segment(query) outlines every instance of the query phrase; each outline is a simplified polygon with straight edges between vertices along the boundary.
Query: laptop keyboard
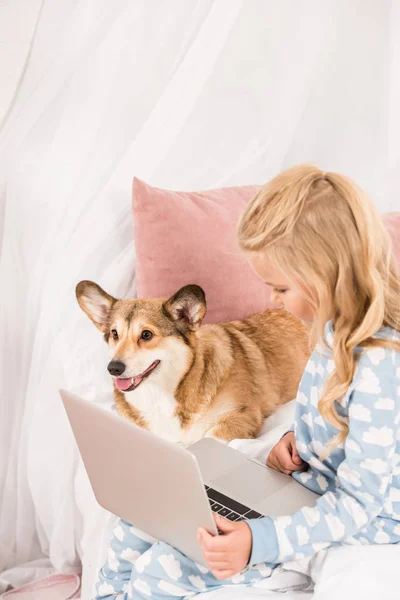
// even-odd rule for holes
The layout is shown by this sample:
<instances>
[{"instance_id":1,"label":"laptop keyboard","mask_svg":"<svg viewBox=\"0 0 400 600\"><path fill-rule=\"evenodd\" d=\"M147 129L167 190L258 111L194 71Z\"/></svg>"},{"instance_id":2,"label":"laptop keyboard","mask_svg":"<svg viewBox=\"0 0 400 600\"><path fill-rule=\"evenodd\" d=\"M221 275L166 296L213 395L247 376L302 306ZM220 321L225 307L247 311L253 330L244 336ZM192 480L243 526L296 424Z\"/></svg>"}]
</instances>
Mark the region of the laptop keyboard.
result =
<instances>
[{"instance_id":1,"label":"laptop keyboard","mask_svg":"<svg viewBox=\"0 0 400 600\"><path fill-rule=\"evenodd\" d=\"M263 515L242 504L207 486L204 486L209 499L211 510L232 521L237 521L263 518Z\"/></svg>"}]
</instances>

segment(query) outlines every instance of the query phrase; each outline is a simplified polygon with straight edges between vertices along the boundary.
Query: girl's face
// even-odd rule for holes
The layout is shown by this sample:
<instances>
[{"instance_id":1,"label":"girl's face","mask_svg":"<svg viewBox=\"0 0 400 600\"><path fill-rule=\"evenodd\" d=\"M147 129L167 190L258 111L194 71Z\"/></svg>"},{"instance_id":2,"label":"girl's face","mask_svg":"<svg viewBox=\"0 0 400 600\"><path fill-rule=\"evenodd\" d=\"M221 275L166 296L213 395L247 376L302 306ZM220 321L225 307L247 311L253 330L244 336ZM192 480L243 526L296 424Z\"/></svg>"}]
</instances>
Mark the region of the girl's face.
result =
<instances>
[{"instance_id":1,"label":"girl's face","mask_svg":"<svg viewBox=\"0 0 400 600\"><path fill-rule=\"evenodd\" d=\"M266 255L260 252L249 252L246 255L248 261L253 270L264 282L272 287L270 299L272 303L284 308L284 309L298 317L307 327L311 326L314 316L314 309L299 289L290 284L281 270L274 267L270 264Z\"/></svg>"}]
</instances>

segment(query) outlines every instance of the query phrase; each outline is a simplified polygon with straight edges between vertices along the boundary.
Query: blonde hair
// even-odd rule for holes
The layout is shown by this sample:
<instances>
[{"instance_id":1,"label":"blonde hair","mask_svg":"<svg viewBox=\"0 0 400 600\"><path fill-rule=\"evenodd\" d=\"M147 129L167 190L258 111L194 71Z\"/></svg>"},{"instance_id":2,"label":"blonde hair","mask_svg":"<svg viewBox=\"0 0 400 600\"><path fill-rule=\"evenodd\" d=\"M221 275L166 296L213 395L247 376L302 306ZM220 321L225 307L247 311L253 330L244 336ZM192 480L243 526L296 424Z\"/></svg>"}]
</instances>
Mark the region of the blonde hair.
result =
<instances>
[{"instance_id":1,"label":"blonde hair","mask_svg":"<svg viewBox=\"0 0 400 600\"><path fill-rule=\"evenodd\" d=\"M238 245L243 252L265 252L272 265L279 268L313 306L315 317L310 330L310 349L320 340L327 346L324 332L325 322L332 320L334 332L332 349L335 369L330 375L318 404L319 413L340 431L331 439L320 458L324 460L346 437L349 430L346 418L341 417L334 408L334 401L343 397L353 379L358 359L354 352L355 347L383 347L400 351L400 341L371 337L383 326L390 326L399 332L400 322L400 278L392 251L391 240L373 203L359 187L347 177L333 172L324 172L313 165L299 165L286 170L264 185L250 202L237 227Z\"/></svg>"}]
</instances>

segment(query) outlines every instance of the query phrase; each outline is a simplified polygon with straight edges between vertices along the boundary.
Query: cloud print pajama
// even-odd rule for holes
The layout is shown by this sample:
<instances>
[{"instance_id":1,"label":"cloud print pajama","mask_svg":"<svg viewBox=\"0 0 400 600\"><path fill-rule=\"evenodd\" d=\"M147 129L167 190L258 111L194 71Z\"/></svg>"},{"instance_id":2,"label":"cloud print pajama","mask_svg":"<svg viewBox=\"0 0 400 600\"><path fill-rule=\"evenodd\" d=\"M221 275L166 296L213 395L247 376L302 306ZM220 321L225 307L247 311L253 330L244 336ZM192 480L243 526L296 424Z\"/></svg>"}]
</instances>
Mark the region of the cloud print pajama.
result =
<instances>
[{"instance_id":1,"label":"cloud print pajama","mask_svg":"<svg viewBox=\"0 0 400 600\"><path fill-rule=\"evenodd\" d=\"M327 378L334 367L331 351L318 344L307 363L297 394L294 429L297 450L310 467L302 472L293 472L292 477L308 488L321 495L313 508L305 507L292 515L265 518L248 522L252 532L253 542L249 566L242 572L227 580L217 580L210 571L186 557L166 543L157 541L136 529L132 525L120 520L114 530L105 564L99 573L94 599L99 600L153 598L185 598L223 586L245 583L250 585L261 578L269 577L277 564L311 556L320 549L343 544L400 544L400 353L382 348L375 348L364 351L359 360L353 380L341 402L335 402L335 410L348 421L349 433L344 443L335 449L325 461L319 461L320 452L327 442L337 434L337 430L319 414L317 405ZM386 327L379 330L374 336L400 340L400 334L391 328ZM330 346L333 339L332 322L325 325L325 338ZM363 349L356 348L357 355Z\"/></svg>"}]
</instances>

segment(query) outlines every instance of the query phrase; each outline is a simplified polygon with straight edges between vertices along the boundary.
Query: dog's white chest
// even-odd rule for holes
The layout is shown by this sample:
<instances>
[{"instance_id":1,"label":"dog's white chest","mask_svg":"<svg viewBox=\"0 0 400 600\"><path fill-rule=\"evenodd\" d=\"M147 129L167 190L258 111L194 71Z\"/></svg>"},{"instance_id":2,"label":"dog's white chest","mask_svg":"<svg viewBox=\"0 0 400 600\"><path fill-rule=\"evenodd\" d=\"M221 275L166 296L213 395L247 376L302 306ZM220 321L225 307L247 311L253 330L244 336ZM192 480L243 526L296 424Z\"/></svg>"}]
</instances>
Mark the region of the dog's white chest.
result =
<instances>
[{"instance_id":1,"label":"dog's white chest","mask_svg":"<svg viewBox=\"0 0 400 600\"><path fill-rule=\"evenodd\" d=\"M149 381L145 381L139 388L131 392L125 393L125 397L129 404L136 408L148 424L150 431L168 441L186 446L190 445L201 439L211 427L209 420L204 418L196 419L195 423L187 428L182 429L180 420L175 414L177 403L173 394L161 390L159 386L154 384Z\"/></svg>"},{"instance_id":2,"label":"dog's white chest","mask_svg":"<svg viewBox=\"0 0 400 600\"><path fill-rule=\"evenodd\" d=\"M148 424L150 431L171 442L181 442L182 432L179 418L175 415L176 401L173 395L167 392L161 390L159 386L153 384L149 381L147 381L131 392L125 393L125 397L129 404L137 409Z\"/></svg>"}]
</instances>

